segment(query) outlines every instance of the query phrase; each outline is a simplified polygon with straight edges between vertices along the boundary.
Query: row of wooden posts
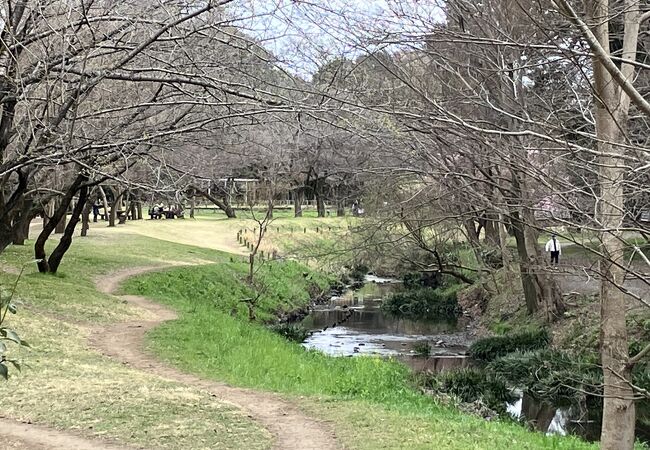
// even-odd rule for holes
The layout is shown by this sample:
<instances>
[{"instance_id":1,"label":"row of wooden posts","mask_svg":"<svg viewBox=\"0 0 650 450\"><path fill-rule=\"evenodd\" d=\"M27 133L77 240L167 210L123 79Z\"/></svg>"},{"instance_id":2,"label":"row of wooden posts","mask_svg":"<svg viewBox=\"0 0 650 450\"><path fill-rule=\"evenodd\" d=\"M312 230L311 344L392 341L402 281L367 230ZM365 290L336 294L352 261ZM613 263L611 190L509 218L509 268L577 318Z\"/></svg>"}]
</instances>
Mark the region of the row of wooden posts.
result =
<instances>
[{"instance_id":1,"label":"row of wooden posts","mask_svg":"<svg viewBox=\"0 0 650 450\"><path fill-rule=\"evenodd\" d=\"M237 234L237 239L240 245L244 245L249 251L253 251L255 244L249 241L243 235L244 230L239 230ZM263 250L259 250L258 254L260 259L262 260L271 258L269 259L275 260L279 258L278 252L274 249L271 253L267 252L266 255Z\"/></svg>"},{"instance_id":2,"label":"row of wooden posts","mask_svg":"<svg viewBox=\"0 0 650 450\"><path fill-rule=\"evenodd\" d=\"M252 229L245 228L238 230L237 235L237 240L239 244L244 246L250 251L254 251L255 244L247 239L243 234L250 231L254 233L258 233L258 228L256 227ZM265 258L269 258L273 260L278 259L278 255L277 250L274 249L271 254L266 253L261 249L258 253L260 259L264 260ZM316 227L316 233L322 234L326 227ZM307 227L303 227L303 233L307 233L308 229ZM280 233L280 227L276 227L276 232ZM290 229L290 233L294 233L294 229L292 226ZM329 226L331 227L327 227L328 231L331 232L333 227ZM268 227L265 227L264 231L265 233L268 231Z\"/></svg>"},{"instance_id":3,"label":"row of wooden posts","mask_svg":"<svg viewBox=\"0 0 650 450\"><path fill-rule=\"evenodd\" d=\"M256 227L251 230L247 228L241 229L239 230L238 235L244 233L242 232L247 232L251 231L256 234L258 229ZM321 234L326 230L326 227L316 227L315 232ZM302 230L305 235L308 231L308 228L303 226ZM327 227L327 232L332 232L333 228L331 226ZM294 228L293 227L289 228L289 233L294 233ZM280 232L282 228L278 227L275 227L276 232ZM265 227L264 232L268 232L268 227ZM336 227L336 229L340 229L340 227ZM282 229L283 232L286 229ZM347 227L350 229L352 227Z\"/></svg>"}]
</instances>

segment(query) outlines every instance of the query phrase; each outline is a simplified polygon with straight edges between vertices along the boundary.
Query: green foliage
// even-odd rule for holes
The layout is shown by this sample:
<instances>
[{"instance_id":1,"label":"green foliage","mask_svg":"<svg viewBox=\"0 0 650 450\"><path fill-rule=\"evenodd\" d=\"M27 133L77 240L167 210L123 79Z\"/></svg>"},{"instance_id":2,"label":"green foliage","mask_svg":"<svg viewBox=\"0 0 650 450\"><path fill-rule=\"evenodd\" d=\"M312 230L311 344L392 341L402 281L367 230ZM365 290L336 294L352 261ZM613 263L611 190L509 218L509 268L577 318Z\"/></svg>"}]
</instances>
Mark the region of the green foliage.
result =
<instances>
[{"instance_id":1,"label":"green foliage","mask_svg":"<svg viewBox=\"0 0 650 450\"><path fill-rule=\"evenodd\" d=\"M394 293L383 302L382 307L384 311L397 317L404 317L416 320L450 320L457 319L462 312L457 300L457 293L461 287L457 285L447 288L423 288L415 290L410 290Z\"/></svg>"},{"instance_id":2,"label":"green foliage","mask_svg":"<svg viewBox=\"0 0 650 450\"><path fill-rule=\"evenodd\" d=\"M29 417L59 428L82 427L113 436L122 442L166 448L258 448L268 442L268 434L236 412L224 409L212 398L171 382L166 383L88 351L85 338L87 326L75 325L80 322L101 323L135 320L139 313L136 307L123 304L121 299L96 292L93 279L126 267L149 266L171 260L201 264L211 260L220 265L175 269L168 274L153 273L128 282L127 287L178 309L180 318L152 331L147 338L151 350L180 368L211 379L246 386L289 393L301 407L311 408L314 415L333 424L343 445L366 450L381 448L440 449L483 448L488 441L492 448L552 449L578 449L597 448L574 437L549 436L529 432L523 427L475 418L438 404L412 387L408 369L394 362L375 358L332 358L301 348L258 324L248 322L244 314L233 317L227 305L238 303L242 296L236 284L243 278L239 270L231 270L227 264L243 264L238 257L207 249L97 228L89 238L77 241L66 257L65 278L26 273L27 283L20 283L19 295L37 309L51 313L25 321L22 316L20 328L29 334L42 351L28 375L5 385L3 408L8 417ZM16 267L30 255L30 247L12 246L0 256L1 264ZM181 229L181 220L126 225L132 227ZM286 283L298 283L305 288L314 281L303 278L301 267ZM211 277L225 280L224 290L200 284ZM162 430L178 430L182 433L145 433L153 427ZM14 278L0 271L0 282L7 285ZM61 360L69 363L66 370L60 370ZM46 392L51 402L42 401L42 392ZM178 280L178 272L184 273L184 281ZM313 394L298 400L298 394ZM195 278L187 274L192 271L199 273ZM309 296L304 292L297 297L304 299ZM128 395L140 391L148 395ZM114 401L103 401L112 394ZM69 325L63 318L75 320ZM191 412L195 420L186 420ZM124 416L139 419L125 421Z\"/></svg>"},{"instance_id":3,"label":"green foliage","mask_svg":"<svg viewBox=\"0 0 650 450\"><path fill-rule=\"evenodd\" d=\"M255 313L259 321L272 321L280 314L306 305L310 299L310 295L315 296L322 290L328 289L331 281L329 277L317 272L307 271L305 267L294 261L270 261L259 267L256 277L258 288L254 288L241 281L246 278L247 265L240 261L194 267L188 267L159 272L127 281L126 285L131 291L146 295L152 292L164 292L168 295L188 301L188 310L194 310L198 307L207 305L220 311L230 313L242 318L248 318L248 311L242 299L260 297L255 306Z\"/></svg>"},{"instance_id":4,"label":"green foliage","mask_svg":"<svg viewBox=\"0 0 650 450\"><path fill-rule=\"evenodd\" d=\"M501 252L499 249L491 248L483 248L480 252L480 256L484 263L489 267L493 269L499 269L503 267L503 257Z\"/></svg>"},{"instance_id":5,"label":"green foliage","mask_svg":"<svg viewBox=\"0 0 650 450\"><path fill-rule=\"evenodd\" d=\"M489 330L498 335L504 335L512 331L512 324L509 323L504 321L497 321L489 324Z\"/></svg>"},{"instance_id":6,"label":"green foliage","mask_svg":"<svg viewBox=\"0 0 650 450\"><path fill-rule=\"evenodd\" d=\"M426 357L430 356L432 349L432 348L429 342L417 342L413 347L413 349L416 355L422 357Z\"/></svg>"},{"instance_id":7,"label":"green foliage","mask_svg":"<svg viewBox=\"0 0 650 450\"><path fill-rule=\"evenodd\" d=\"M359 282L363 281L366 275L369 271L370 270L368 266L364 264L357 264L351 269L349 274L350 278L351 278L356 281Z\"/></svg>"},{"instance_id":8,"label":"green foliage","mask_svg":"<svg viewBox=\"0 0 650 450\"><path fill-rule=\"evenodd\" d=\"M566 407L577 404L585 391L597 395L601 390L600 386L602 379L601 369L595 362L556 350L546 349L528 352L514 352L497 359L488 364L486 370L495 376L504 380L512 386L522 389L534 398L546 401L558 407Z\"/></svg>"},{"instance_id":9,"label":"green foliage","mask_svg":"<svg viewBox=\"0 0 650 450\"><path fill-rule=\"evenodd\" d=\"M403 286L405 289L412 290L424 287L436 288L446 286L450 286L457 283L452 280L447 279L437 272L407 272L402 276Z\"/></svg>"},{"instance_id":10,"label":"green foliage","mask_svg":"<svg viewBox=\"0 0 650 450\"><path fill-rule=\"evenodd\" d=\"M402 283L404 288L409 290L413 289L417 289L422 287L422 276L421 272L406 272L402 277Z\"/></svg>"},{"instance_id":11,"label":"green foliage","mask_svg":"<svg viewBox=\"0 0 650 450\"><path fill-rule=\"evenodd\" d=\"M299 343L303 342L309 335L311 333L309 331L300 325L293 324L287 323L279 323L281 324L276 324L269 327L270 330L282 336L288 340Z\"/></svg>"},{"instance_id":12,"label":"green foliage","mask_svg":"<svg viewBox=\"0 0 650 450\"><path fill-rule=\"evenodd\" d=\"M17 314L17 307L14 301L16 290L22 272L17 277L11 289L5 289L0 286L0 376L6 380L9 378L9 371L8 366L11 365L17 370L21 370L21 366L19 361L10 357L8 345L14 345L28 347L30 346L26 341L21 339L17 332L5 325L8 313L13 314Z\"/></svg>"},{"instance_id":13,"label":"green foliage","mask_svg":"<svg viewBox=\"0 0 650 450\"><path fill-rule=\"evenodd\" d=\"M550 339L547 329L538 329L536 330L526 331L515 334L511 334L500 336L489 337L478 340L471 345L469 349L469 354L473 359L483 362L488 362L512 352L520 351L522 352L540 349L548 346Z\"/></svg>"},{"instance_id":14,"label":"green foliage","mask_svg":"<svg viewBox=\"0 0 650 450\"><path fill-rule=\"evenodd\" d=\"M432 378L428 381L430 387L446 393L454 395L464 402L469 403L481 400L489 407L500 414L506 414L506 404L514 401L517 397L508 387L503 379L494 376L491 372L481 368L468 368L455 371L444 372Z\"/></svg>"}]
</instances>

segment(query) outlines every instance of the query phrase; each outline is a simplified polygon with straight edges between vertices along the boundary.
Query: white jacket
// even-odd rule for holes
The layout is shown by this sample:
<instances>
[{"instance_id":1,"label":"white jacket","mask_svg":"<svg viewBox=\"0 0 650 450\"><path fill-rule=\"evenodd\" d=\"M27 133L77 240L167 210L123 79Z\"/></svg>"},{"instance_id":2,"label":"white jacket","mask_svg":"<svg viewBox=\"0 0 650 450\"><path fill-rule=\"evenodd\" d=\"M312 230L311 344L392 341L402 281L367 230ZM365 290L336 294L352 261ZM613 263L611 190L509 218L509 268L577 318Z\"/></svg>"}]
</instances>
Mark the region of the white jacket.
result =
<instances>
[{"instance_id":1,"label":"white jacket","mask_svg":"<svg viewBox=\"0 0 650 450\"><path fill-rule=\"evenodd\" d=\"M546 244L545 248L546 252L557 251L561 254L561 245L559 241L559 240L551 238Z\"/></svg>"}]
</instances>

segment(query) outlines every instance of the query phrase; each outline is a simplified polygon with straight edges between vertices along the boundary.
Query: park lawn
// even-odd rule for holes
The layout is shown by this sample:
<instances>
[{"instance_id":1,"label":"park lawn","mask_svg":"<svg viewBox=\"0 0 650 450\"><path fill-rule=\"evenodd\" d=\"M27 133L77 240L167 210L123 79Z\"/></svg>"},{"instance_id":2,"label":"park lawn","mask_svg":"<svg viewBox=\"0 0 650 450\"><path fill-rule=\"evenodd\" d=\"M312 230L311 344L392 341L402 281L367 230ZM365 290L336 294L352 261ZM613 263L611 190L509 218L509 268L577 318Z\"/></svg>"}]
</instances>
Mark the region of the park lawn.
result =
<instances>
[{"instance_id":1,"label":"park lawn","mask_svg":"<svg viewBox=\"0 0 650 450\"><path fill-rule=\"evenodd\" d=\"M302 404L306 410L333 423L338 436L347 448L369 449L430 449L507 448L538 449L549 448L568 449L597 448L572 437L546 436L540 433L533 433L518 425L499 421L486 421L437 404L435 400L419 393L413 386L409 370L397 362L370 357L350 358L332 358L318 352L304 350L300 345L289 342L259 324L243 320L241 314L231 315L231 307L242 295L240 281L235 277L223 276L223 264L203 267L169 269L162 273L152 273L131 279L124 286L125 292L149 296L178 310L180 319L162 325L149 334L149 349L171 364L204 377L226 381L232 384L284 393ZM273 274L273 268L270 272L265 295L272 297L275 289L285 288ZM206 288L205 279L213 279L215 284ZM192 285L193 280L202 280L200 285ZM274 304L271 300L265 303L268 307ZM204 295L193 295L200 290ZM205 272L197 275L189 272Z\"/></svg>"},{"instance_id":2,"label":"park lawn","mask_svg":"<svg viewBox=\"0 0 650 450\"><path fill-rule=\"evenodd\" d=\"M93 328L100 324L129 320L139 317L143 311L96 291L93 282L94 278L125 267L165 265L171 263L200 263L222 261L225 255L209 250L173 244L135 235L98 229L88 238L76 239L57 276L37 274L31 259L32 246L11 247L0 256L0 267L17 269L26 262L25 272L18 285L19 307L18 314L9 317L7 325L15 329L22 338L30 342L32 349L12 349L13 355L23 361L22 372L12 371L8 382L0 382L3 416L75 431L83 435L105 438L127 444L170 449L184 448L265 449L271 447L272 437L237 408L219 401L205 392L132 369L101 355L88 347L87 339ZM0 287L8 288L15 280L16 275L0 270Z\"/></svg>"},{"instance_id":3,"label":"park lawn","mask_svg":"<svg viewBox=\"0 0 650 450\"><path fill-rule=\"evenodd\" d=\"M18 270L24 266L24 272L20 281L19 297L23 298L28 307L80 321L105 322L121 320L137 315L138 311L115 298L96 291L94 283L95 279L105 274L129 267L150 266L166 266L172 264L185 264L210 263L224 261L224 254L205 248L183 246L124 232L118 229L108 229L103 227L91 231L91 236L86 238L76 238L56 275L42 275L37 272L33 259L33 242L29 240L25 246L11 246L0 255L0 284L6 286L15 280L15 275L1 271L3 265ZM56 242L50 242L47 247L49 252L53 248Z\"/></svg>"}]
</instances>

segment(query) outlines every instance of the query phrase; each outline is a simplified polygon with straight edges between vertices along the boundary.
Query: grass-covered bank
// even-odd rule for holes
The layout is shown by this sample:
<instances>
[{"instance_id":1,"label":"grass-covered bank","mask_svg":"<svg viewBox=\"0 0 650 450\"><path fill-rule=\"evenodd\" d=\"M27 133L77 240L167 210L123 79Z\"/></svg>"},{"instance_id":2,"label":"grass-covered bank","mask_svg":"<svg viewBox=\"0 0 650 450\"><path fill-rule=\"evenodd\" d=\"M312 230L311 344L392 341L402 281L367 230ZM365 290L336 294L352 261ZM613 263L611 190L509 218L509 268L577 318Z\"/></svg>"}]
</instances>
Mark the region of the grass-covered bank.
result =
<instances>
[{"instance_id":1,"label":"grass-covered bank","mask_svg":"<svg viewBox=\"0 0 650 450\"><path fill-rule=\"evenodd\" d=\"M180 318L156 329L149 336L150 349L174 365L207 378L225 380L233 384L305 396L305 408L332 421L347 447L368 449L387 448L438 448L442 449L493 448L557 448L576 449L593 447L574 438L564 438L533 433L516 424L486 421L437 404L433 399L419 393L411 383L409 371L400 364L375 358L332 358L316 352L305 351L300 345L289 342L259 324L249 323L241 313L232 315L232 307L244 296L241 274L229 263L197 268L180 268L141 276L131 280L123 287L127 292L148 296L179 310ZM282 298L282 292L294 282L277 275L280 271L269 267L266 282L268 299L261 303L273 307L272 298ZM299 278L306 279L300 269Z\"/></svg>"},{"instance_id":2,"label":"grass-covered bank","mask_svg":"<svg viewBox=\"0 0 650 450\"><path fill-rule=\"evenodd\" d=\"M32 260L32 245L9 248L0 255L0 288L8 286L17 277L12 273L27 262L25 272L18 285L18 314L8 317L8 323L30 342L32 349L10 348L11 355L23 360L22 372L10 371L9 382L0 382L1 416L68 430L85 436L104 438L121 443L149 448L172 449L182 448L265 449L271 446L271 435L234 406L219 401L206 392L139 371L102 356L90 347L87 340L94 327L120 321L135 320L142 316L142 311L114 297L97 292L93 280L108 273L128 267L162 265L171 263L204 263L220 260L224 256L211 250L174 244L97 227L87 239L76 239L57 276L38 274Z\"/></svg>"}]
</instances>

